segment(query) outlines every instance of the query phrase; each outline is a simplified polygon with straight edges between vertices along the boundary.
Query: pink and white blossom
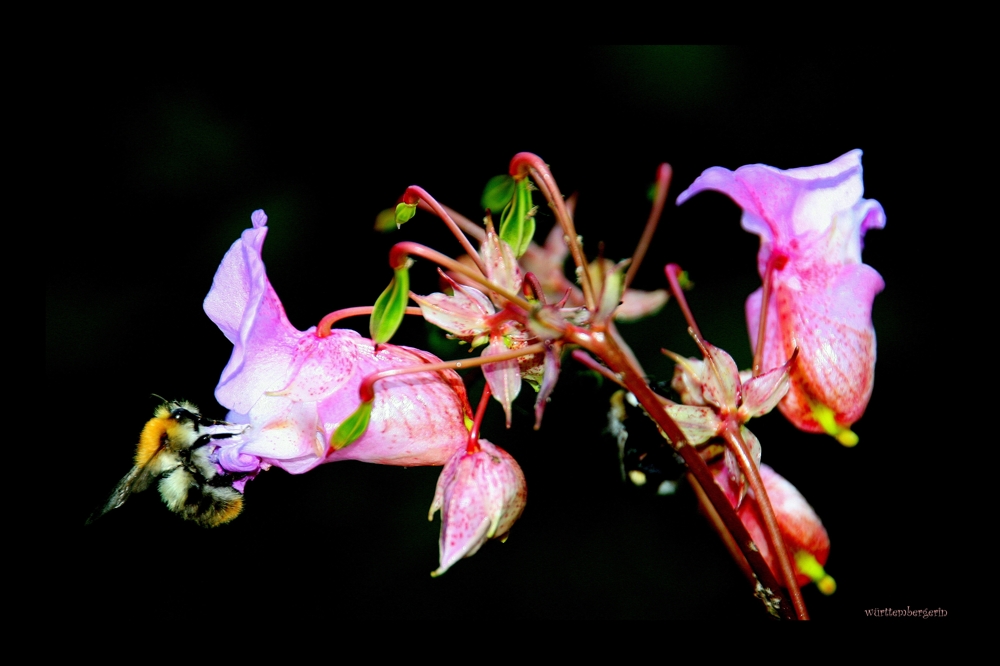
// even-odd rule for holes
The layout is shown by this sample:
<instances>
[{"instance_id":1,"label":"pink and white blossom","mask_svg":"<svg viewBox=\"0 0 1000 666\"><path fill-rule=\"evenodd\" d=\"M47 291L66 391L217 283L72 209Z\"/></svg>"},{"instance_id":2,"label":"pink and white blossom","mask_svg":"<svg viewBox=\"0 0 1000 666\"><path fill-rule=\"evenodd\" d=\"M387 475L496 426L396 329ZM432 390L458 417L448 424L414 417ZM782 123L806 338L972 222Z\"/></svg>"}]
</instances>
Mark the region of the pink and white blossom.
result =
<instances>
[{"instance_id":1,"label":"pink and white blossom","mask_svg":"<svg viewBox=\"0 0 1000 666\"><path fill-rule=\"evenodd\" d=\"M863 415L873 389L876 343L871 317L873 299L885 286L880 274L860 260L865 231L885 226L885 215L879 202L863 198L861 150L854 150L825 165L783 171L763 164L744 166L734 172L718 166L706 170L678 199L678 205L702 190L712 189L728 195L743 209L742 228L761 236L757 268L765 281L770 274L771 284L761 368L768 369L780 366L798 349L798 358L791 372L790 389L778 407L797 427L810 432L829 432L848 445L857 439L847 428ZM751 342L756 348L763 297L763 287L747 298L746 313Z\"/></svg>"},{"instance_id":2,"label":"pink and white blossom","mask_svg":"<svg viewBox=\"0 0 1000 666\"><path fill-rule=\"evenodd\" d=\"M464 448L468 434L464 419L472 416L462 381L452 370L394 376L377 382L369 427L359 439L337 451L328 445L338 426L360 406L359 387L365 377L376 372L440 361L428 352L406 347L380 344L377 353L372 342L353 331L334 329L328 337L318 337L315 327L301 332L291 325L266 275L260 252L268 230L266 214L259 210L252 215L252 228L246 230L225 255L203 307L235 347L216 389L217 400L230 410L227 420L251 426L240 436L220 441L219 464L228 471L249 472L273 464L293 473L303 473L322 463L348 459L399 466L442 465L458 450Z\"/></svg>"},{"instance_id":3,"label":"pink and white blossom","mask_svg":"<svg viewBox=\"0 0 1000 666\"><path fill-rule=\"evenodd\" d=\"M465 450L457 452L446 464L439 478L428 518L432 520L435 512L440 510L442 522L440 540L440 566L432 575L443 574L460 559L474 555L488 539L504 538L524 510L527 494L525 477L519 465L509 453L481 438L478 451L470 453Z\"/></svg>"}]
</instances>

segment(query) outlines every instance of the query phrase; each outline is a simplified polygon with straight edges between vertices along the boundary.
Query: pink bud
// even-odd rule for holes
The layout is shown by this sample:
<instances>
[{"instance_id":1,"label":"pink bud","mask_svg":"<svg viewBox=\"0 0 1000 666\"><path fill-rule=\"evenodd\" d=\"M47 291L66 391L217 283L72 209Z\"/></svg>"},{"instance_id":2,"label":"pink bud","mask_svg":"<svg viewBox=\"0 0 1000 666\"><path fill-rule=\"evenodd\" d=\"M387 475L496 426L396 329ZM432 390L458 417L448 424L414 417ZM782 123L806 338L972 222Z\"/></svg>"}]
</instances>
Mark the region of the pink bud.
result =
<instances>
[{"instance_id":1,"label":"pink bud","mask_svg":"<svg viewBox=\"0 0 1000 666\"><path fill-rule=\"evenodd\" d=\"M817 582L825 593L830 593L835 585L833 581L822 569L829 556L830 542L827 533L818 516L799 491L789 482L767 465L760 465L760 473L789 555L796 564L797 580L800 586L812 582ZM778 567L763 526L763 520L751 489L737 513L765 560L777 575ZM731 481L723 466L719 465L713 470L717 481L732 499Z\"/></svg>"},{"instance_id":2,"label":"pink bud","mask_svg":"<svg viewBox=\"0 0 1000 666\"><path fill-rule=\"evenodd\" d=\"M861 262L862 238L868 229L885 227L885 215L878 201L863 199L861 151L856 149L825 165L783 171L763 164L744 166L734 172L717 166L707 170L676 200L681 203L702 190L714 189L730 196L743 210L742 227L762 238L757 265L763 279L770 270L771 290L768 305L762 367L767 370L783 365L797 348L799 355L791 370L790 389L778 407L795 426L810 432L828 432L847 445L857 441L847 428L863 415L873 389L876 346L871 311L874 297L885 285L878 272ZM761 312L762 288L747 298L746 311L751 343L756 346Z\"/></svg>"},{"instance_id":3,"label":"pink bud","mask_svg":"<svg viewBox=\"0 0 1000 666\"><path fill-rule=\"evenodd\" d=\"M504 537L523 511L526 501L526 482L521 468L508 453L482 438L479 442L480 450L472 454L464 450L455 454L446 464L439 478L433 502L428 517L430 521L436 511L441 510L442 523L440 541L440 566L432 575L437 576L443 574L460 559L474 555L488 539Z\"/></svg>"}]
</instances>

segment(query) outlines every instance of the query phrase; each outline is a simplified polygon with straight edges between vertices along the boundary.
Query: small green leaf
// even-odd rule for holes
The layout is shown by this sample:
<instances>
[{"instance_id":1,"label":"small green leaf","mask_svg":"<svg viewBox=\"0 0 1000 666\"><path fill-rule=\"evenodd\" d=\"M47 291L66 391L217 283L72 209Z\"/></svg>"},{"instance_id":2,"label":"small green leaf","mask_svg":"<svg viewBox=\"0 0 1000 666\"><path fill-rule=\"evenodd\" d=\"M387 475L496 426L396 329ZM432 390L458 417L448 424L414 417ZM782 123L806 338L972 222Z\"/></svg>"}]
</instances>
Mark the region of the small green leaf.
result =
<instances>
[{"instance_id":1,"label":"small green leaf","mask_svg":"<svg viewBox=\"0 0 1000 666\"><path fill-rule=\"evenodd\" d=\"M519 259L524 254L533 237L535 230L534 216L537 209L532 205L530 181L526 178L516 182L516 187L513 199L504 211L500 226L499 233L500 238L509 245Z\"/></svg>"},{"instance_id":2,"label":"small green leaf","mask_svg":"<svg viewBox=\"0 0 1000 666\"><path fill-rule=\"evenodd\" d=\"M483 209L488 209L495 212L503 210L514 196L515 188L515 183L513 178L507 174L503 174L491 178L484 189L481 201Z\"/></svg>"},{"instance_id":3,"label":"small green leaf","mask_svg":"<svg viewBox=\"0 0 1000 666\"><path fill-rule=\"evenodd\" d=\"M370 332L372 340L377 344L388 342L395 333L403 319L409 298L409 285L408 264L396 269L394 277L390 284L377 300L372 313L370 323Z\"/></svg>"},{"instance_id":4,"label":"small green leaf","mask_svg":"<svg viewBox=\"0 0 1000 666\"><path fill-rule=\"evenodd\" d=\"M369 422L373 405L373 401L364 402L346 419L339 425L330 440L330 446L335 450L339 450L354 442L366 432Z\"/></svg>"},{"instance_id":5,"label":"small green leaf","mask_svg":"<svg viewBox=\"0 0 1000 666\"><path fill-rule=\"evenodd\" d=\"M416 204L399 203L396 207L395 212L395 222L398 229L403 224L412 219L416 212L417 206Z\"/></svg>"}]
</instances>

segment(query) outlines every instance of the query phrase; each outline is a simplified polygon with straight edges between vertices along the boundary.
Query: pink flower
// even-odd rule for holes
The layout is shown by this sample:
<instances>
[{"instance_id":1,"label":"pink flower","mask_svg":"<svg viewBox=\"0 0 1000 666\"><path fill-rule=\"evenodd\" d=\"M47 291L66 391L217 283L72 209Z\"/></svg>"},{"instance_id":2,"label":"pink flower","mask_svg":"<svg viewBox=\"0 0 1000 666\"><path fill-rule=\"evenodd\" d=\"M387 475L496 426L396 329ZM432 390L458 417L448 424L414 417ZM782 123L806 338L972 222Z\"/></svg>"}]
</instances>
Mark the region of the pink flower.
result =
<instances>
[{"instance_id":1,"label":"pink flower","mask_svg":"<svg viewBox=\"0 0 1000 666\"><path fill-rule=\"evenodd\" d=\"M440 566L432 575L437 576L444 573L459 560L475 554L486 541L493 538L504 538L523 511L526 501L526 482L521 468L508 453L484 439L479 439L480 450L474 453L459 450L446 464L439 478L428 519L432 520L435 512L440 510L442 521L440 541Z\"/></svg>"},{"instance_id":2,"label":"pink flower","mask_svg":"<svg viewBox=\"0 0 1000 666\"><path fill-rule=\"evenodd\" d=\"M797 348L800 355L792 368L790 390L778 407L795 426L810 432L829 432L845 444L855 444L858 438L847 428L862 416L872 393L877 344L870 314L874 297L885 285L877 271L860 262L864 234L870 228L884 228L885 215L878 201L863 199L861 151L856 149L825 165L782 171L766 165L747 165L734 172L716 166L705 171L678 199L678 205L702 190L713 189L730 196L743 210L742 227L762 238L757 265L765 284L770 271L771 291L768 304L762 366L766 370L783 364ZM756 347L764 289L759 289L747 299L746 312L751 342Z\"/></svg>"},{"instance_id":3,"label":"pink flower","mask_svg":"<svg viewBox=\"0 0 1000 666\"><path fill-rule=\"evenodd\" d=\"M336 429L360 404L358 390L363 377L379 371L440 361L433 355L416 349L380 344L377 354L371 341L352 331L334 329L328 337L319 337L314 327L302 332L291 326L266 274L260 251L268 230L263 210L252 213L253 228L246 230L225 255L203 307L235 347L216 389L217 400L230 410L227 420L251 425L243 435L220 441L219 464L228 471L247 472L274 464L292 473L303 473L322 463L348 459L405 466L442 465L466 444L468 433L464 419L472 416L462 380L452 371L406 374L377 382L369 427L359 439L339 450L331 450L329 442Z\"/></svg>"},{"instance_id":4,"label":"pink flower","mask_svg":"<svg viewBox=\"0 0 1000 666\"><path fill-rule=\"evenodd\" d=\"M826 594L830 594L836 589L835 581L823 570L829 556L830 542L828 535L818 516L799 491L789 482L767 465L760 465L760 473L777 521L779 530L796 568L797 580L800 586L813 582ZM778 567L763 525L763 521L752 489L737 513L765 560L777 576ZM731 480L721 464L713 469L718 484L732 497Z\"/></svg>"}]
</instances>

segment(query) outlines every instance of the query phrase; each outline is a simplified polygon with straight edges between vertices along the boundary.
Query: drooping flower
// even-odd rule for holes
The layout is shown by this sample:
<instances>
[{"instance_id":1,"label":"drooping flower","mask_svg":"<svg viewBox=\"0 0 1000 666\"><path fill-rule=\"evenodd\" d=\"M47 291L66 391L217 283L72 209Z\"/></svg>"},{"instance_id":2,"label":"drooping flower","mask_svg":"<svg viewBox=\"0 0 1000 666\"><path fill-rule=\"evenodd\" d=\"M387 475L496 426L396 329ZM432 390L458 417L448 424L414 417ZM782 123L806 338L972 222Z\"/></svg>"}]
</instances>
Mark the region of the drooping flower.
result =
<instances>
[{"instance_id":1,"label":"drooping flower","mask_svg":"<svg viewBox=\"0 0 1000 666\"><path fill-rule=\"evenodd\" d=\"M260 252L268 230L266 214L259 210L252 214L253 227L246 230L225 255L203 307L235 347L216 389L217 400L230 410L227 420L251 426L241 435L221 441L217 462L229 472L247 472L274 464L292 473L303 473L322 463L348 459L392 465L442 465L466 444L468 432L464 421L472 416L462 381L452 370L394 376L377 382L368 429L356 441L336 451L329 446L335 429L359 407L358 389L364 377L379 371L438 362L436 357L422 350L390 345L375 346L354 331L334 329L328 337L317 336L315 328L300 332L289 323L283 308L266 275Z\"/></svg>"},{"instance_id":2,"label":"drooping flower","mask_svg":"<svg viewBox=\"0 0 1000 666\"><path fill-rule=\"evenodd\" d=\"M444 573L459 560L474 555L488 539L504 538L523 511L527 495L525 478L520 466L507 452L484 439L479 439L479 450L473 453L463 450L456 453L446 464L439 478L428 518L432 520L435 512L440 510L442 522L440 540L440 566L432 575L437 576Z\"/></svg>"},{"instance_id":3,"label":"drooping flower","mask_svg":"<svg viewBox=\"0 0 1000 666\"><path fill-rule=\"evenodd\" d=\"M830 542L827 532L818 516L799 491L789 482L767 465L760 465L760 472L763 483L775 514L779 530L796 569L797 582L801 586L814 581L823 593L830 594L836 589L835 581L823 570L829 556ZM739 508L737 513L765 560L777 577L778 567L767 537L759 507L751 489L746 500ZM717 483L732 497L731 480L720 463L713 470Z\"/></svg>"},{"instance_id":4,"label":"drooping flower","mask_svg":"<svg viewBox=\"0 0 1000 666\"><path fill-rule=\"evenodd\" d=\"M863 198L861 150L854 150L825 165L783 171L761 164L744 166L734 172L717 166L707 170L677 199L678 204L709 188L727 194L743 209L742 228L761 236L757 267L765 283L770 279L771 288L767 306L762 368L773 368L785 362L797 348L799 356L791 371L791 388L778 407L795 426L810 432L827 432L849 446L858 440L848 428L863 415L873 389L876 342L870 313L874 297L885 285L877 271L861 262L862 240L867 229L885 227L885 215L879 202ZM763 287L747 298L746 313L752 346L757 345Z\"/></svg>"}]
</instances>

